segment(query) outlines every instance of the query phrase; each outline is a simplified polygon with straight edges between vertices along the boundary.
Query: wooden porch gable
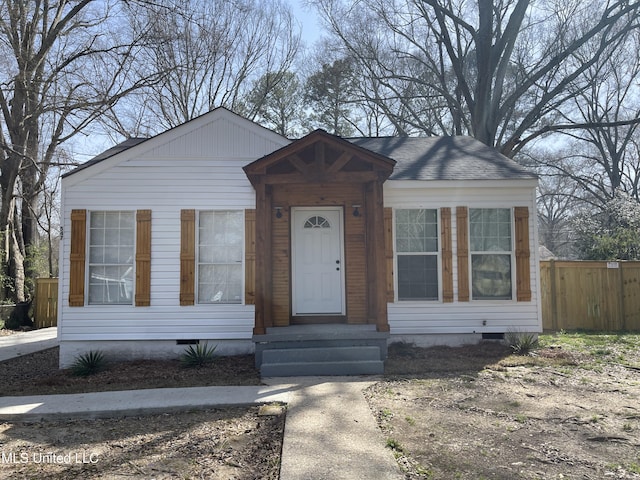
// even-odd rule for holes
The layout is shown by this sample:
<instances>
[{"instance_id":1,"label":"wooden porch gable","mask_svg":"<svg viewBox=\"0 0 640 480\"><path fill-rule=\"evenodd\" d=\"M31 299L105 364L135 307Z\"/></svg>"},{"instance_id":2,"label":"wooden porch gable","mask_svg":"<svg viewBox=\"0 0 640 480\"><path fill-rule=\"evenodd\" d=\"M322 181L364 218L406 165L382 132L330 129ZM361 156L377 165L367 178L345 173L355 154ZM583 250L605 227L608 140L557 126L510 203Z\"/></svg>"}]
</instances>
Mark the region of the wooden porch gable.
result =
<instances>
[{"instance_id":1,"label":"wooden porch gable","mask_svg":"<svg viewBox=\"0 0 640 480\"><path fill-rule=\"evenodd\" d=\"M392 172L395 161L357 146L336 136L331 135L322 130L317 130L295 142L244 167L244 171L255 188L258 183L272 185L282 184L333 183L351 183L384 182Z\"/></svg>"}]
</instances>

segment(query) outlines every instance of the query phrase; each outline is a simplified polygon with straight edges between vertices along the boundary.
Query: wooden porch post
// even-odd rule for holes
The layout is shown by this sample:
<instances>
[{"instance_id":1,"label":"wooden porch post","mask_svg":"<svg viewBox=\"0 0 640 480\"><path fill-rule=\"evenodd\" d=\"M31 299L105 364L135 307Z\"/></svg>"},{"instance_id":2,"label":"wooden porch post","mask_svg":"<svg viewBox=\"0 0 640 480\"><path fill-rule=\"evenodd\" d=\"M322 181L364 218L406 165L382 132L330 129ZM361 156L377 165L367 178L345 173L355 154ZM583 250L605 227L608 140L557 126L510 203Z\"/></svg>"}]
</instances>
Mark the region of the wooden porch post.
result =
<instances>
[{"instance_id":1,"label":"wooden porch post","mask_svg":"<svg viewBox=\"0 0 640 480\"><path fill-rule=\"evenodd\" d=\"M272 326L271 298L272 290L270 281L272 257L271 233L272 221L272 202L271 187L261 182L255 186L256 192L256 250L255 254L256 260L255 285L255 322L253 331L254 335L262 335L266 333L266 328Z\"/></svg>"},{"instance_id":2,"label":"wooden porch post","mask_svg":"<svg viewBox=\"0 0 640 480\"><path fill-rule=\"evenodd\" d=\"M368 263L367 267L368 295L368 315L369 323L375 323L378 332L389 332L390 328L388 323L387 308L386 275L385 237L382 180L378 180L368 184L365 191L366 227L366 243Z\"/></svg>"}]
</instances>

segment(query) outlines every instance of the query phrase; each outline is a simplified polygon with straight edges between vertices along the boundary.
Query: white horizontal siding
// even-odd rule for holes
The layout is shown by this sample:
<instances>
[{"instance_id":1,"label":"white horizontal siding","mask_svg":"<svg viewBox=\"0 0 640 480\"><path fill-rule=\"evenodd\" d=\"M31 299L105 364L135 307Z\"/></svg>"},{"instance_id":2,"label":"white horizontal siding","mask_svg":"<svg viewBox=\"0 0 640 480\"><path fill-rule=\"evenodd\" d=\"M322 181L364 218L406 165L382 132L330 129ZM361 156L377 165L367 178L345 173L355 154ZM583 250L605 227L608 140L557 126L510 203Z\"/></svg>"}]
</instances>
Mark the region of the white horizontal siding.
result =
<instances>
[{"instance_id":1,"label":"white horizontal siding","mask_svg":"<svg viewBox=\"0 0 640 480\"><path fill-rule=\"evenodd\" d=\"M531 331L539 331L538 312L535 302L506 302L502 304L482 305L480 301L465 303L456 302L447 304L422 302L418 304L406 304L402 302L398 302L388 305L388 314L391 333L395 335L423 334L470 333L503 333L510 330Z\"/></svg>"},{"instance_id":2,"label":"white horizontal siding","mask_svg":"<svg viewBox=\"0 0 640 480\"><path fill-rule=\"evenodd\" d=\"M224 115L209 122L204 122L192 129L182 129L170 137L171 141L164 144L155 145L137 158L145 159L163 157L176 159L187 157L208 157L212 155L221 157L234 158L246 157L256 159L283 146L283 137L248 122L233 115Z\"/></svg>"},{"instance_id":3,"label":"white horizontal siding","mask_svg":"<svg viewBox=\"0 0 640 480\"><path fill-rule=\"evenodd\" d=\"M107 209L105 208L122 209L151 208L155 206L181 208L252 208L255 204L255 192L240 166L247 162L241 158L235 164L223 168L215 165L215 161L202 161L200 167L181 168L173 162L159 162L153 167L143 169L139 167L129 167L127 163L121 164L87 179L66 190L65 194L65 208Z\"/></svg>"},{"instance_id":4,"label":"white horizontal siding","mask_svg":"<svg viewBox=\"0 0 640 480\"><path fill-rule=\"evenodd\" d=\"M423 182L422 188L407 188L398 185L398 181L384 183L384 202L386 207L405 207L409 206L429 208L450 207L455 209L456 206L484 207L488 208L497 207L531 206L531 192L535 191L535 187L518 186L500 187L493 182L465 182L464 188L456 182L450 182L449 186L442 182L438 182L436 187L427 182ZM417 182L411 182L413 186ZM455 210L451 213L455 215Z\"/></svg>"},{"instance_id":5,"label":"white horizontal siding","mask_svg":"<svg viewBox=\"0 0 640 480\"><path fill-rule=\"evenodd\" d=\"M494 182L466 182L462 188L455 182L439 182L435 188L428 182L411 182L411 189L398 182L386 182L384 193L385 207L397 208L451 208L452 218L453 279L454 303L430 302L409 302L397 301L388 305L388 315L391 333L397 335L425 334L502 333L510 330L541 331L541 319L539 295L539 278L535 194L535 187L526 185L501 187ZM530 264L532 297L530 302L505 301L497 302L478 301L458 302L457 220L455 211L458 206L473 208L510 208L526 205L529 209L529 235L531 246Z\"/></svg>"},{"instance_id":6,"label":"white horizontal siding","mask_svg":"<svg viewBox=\"0 0 640 480\"><path fill-rule=\"evenodd\" d=\"M166 196L136 206L136 199L122 195L117 202L105 200L80 202L66 200L67 212L74 208L101 209L126 208L131 209L148 208L152 210L152 230L151 307L117 306L102 306L68 307L69 286L67 281L69 264L67 255L61 269L61 293L62 317L60 335L61 339L155 339L200 338L211 337L212 329L222 338L251 339L254 316L254 306L236 305L210 305L206 304L181 307L179 303L180 255L180 209L185 208L214 208L223 202L214 199L210 202L199 203L190 201L188 191L179 196ZM70 232L70 219L67 213L64 223L64 232ZM70 234L63 237L63 248L68 252ZM74 197L75 192L67 196ZM235 202L234 207L241 207ZM247 208L254 207L250 203Z\"/></svg>"},{"instance_id":7,"label":"white horizontal siding","mask_svg":"<svg viewBox=\"0 0 640 480\"><path fill-rule=\"evenodd\" d=\"M252 305L215 305L205 304L180 307L179 301L180 259L180 210L185 209L240 209L255 208L255 192L243 171L243 166L287 144L288 140L234 116L227 111L216 111L223 118L211 122L201 119L195 121L197 128L191 129L181 126L129 150L63 179L63 239L61 246L59 333L61 341L121 340L224 339L251 339L255 311ZM68 307L69 290L68 279L69 271L70 213L72 209L101 210L129 210L148 209L152 210L151 233L151 307L117 306L100 306Z\"/></svg>"}]
</instances>

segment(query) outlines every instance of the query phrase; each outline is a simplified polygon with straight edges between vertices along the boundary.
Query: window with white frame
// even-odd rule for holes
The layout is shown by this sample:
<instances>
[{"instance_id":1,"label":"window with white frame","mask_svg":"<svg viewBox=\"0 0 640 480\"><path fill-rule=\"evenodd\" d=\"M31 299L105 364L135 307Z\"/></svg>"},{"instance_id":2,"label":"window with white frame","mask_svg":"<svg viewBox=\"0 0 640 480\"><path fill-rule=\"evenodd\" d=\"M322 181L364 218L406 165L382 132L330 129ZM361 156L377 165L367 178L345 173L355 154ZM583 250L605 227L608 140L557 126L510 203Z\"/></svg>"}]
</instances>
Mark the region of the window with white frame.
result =
<instances>
[{"instance_id":1,"label":"window with white frame","mask_svg":"<svg viewBox=\"0 0 640 480\"><path fill-rule=\"evenodd\" d=\"M244 241L243 222L243 211L200 211L198 225L198 303L241 303L242 286L243 245Z\"/></svg>"},{"instance_id":2,"label":"window with white frame","mask_svg":"<svg viewBox=\"0 0 640 480\"><path fill-rule=\"evenodd\" d=\"M469 214L472 298L476 300L512 300L512 275L513 253L511 209L507 208L470 208Z\"/></svg>"},{"instance_id":3,"label":"window with white frame","mask_svg":"<svg viewBox=\"0 0 640 480\"><path fill-rule=\"evenodd\" d=\"M135 244L135 216L133 211L91 211L89 225L89 267L88 304L133 304L133 296Z\"/></svg>"},{"instance_id":4,"label":"window with white frame","mask_svg":"<svg viewBox=\"0 0 640 480\"><path fill-rule=\"evenodd\" d=\"M438 264L438 221L436 209L400 209L395 212L396 239L397 285L398 300L439 300Z\"/></svg>"}]
</instances>

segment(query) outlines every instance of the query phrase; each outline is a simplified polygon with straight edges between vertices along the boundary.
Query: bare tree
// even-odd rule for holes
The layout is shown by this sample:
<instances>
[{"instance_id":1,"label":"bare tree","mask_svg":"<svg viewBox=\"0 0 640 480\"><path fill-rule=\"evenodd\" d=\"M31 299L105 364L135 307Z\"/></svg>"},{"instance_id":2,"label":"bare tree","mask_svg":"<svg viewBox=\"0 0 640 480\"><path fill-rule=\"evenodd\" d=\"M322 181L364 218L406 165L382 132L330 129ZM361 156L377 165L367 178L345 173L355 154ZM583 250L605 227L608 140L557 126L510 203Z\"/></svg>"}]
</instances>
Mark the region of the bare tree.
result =
<instances>
[{"instance_id":1,"label":"bare tree","mask_svg":"<svg viewBox=\"0 0 640 480\"><path fill-rule=\"evenodd\" d=\"M584 204L579 197L580 191L579 185L568 180L564 177L550 172L546 175L541 175L539 179L537 201L539 238L540 244L546 247L555 255L562 258L572 258L578 253L574 251L574 237L571 224L572 219Z\"/></svg>"},{"instance_id":2,"label":"bare tree","mask_svg":"<svg viewBox=\"0 0 640 480\"><path fill-rule=\"evenodd\" d=\"M585 165L592 165L598 173L594 176L593 168L580 172L568 172L584 184L591 195L595 197L603 206L613 199L618 191L624 192L632 198L640 200L638 185L640 181L640 124L632 120L640 119L640 85L637 81L640 77L640 37L638 32L628 37L627 42L592 66L585 74L589 87L578 91L562 112L562 123L586 125L586 128L562 131L574 147L574 151L582 154ZM562 170L562 163L558 168Z\"/></svg>"},{"instance_id":3,"label":"bare tree","mask_svg":"<svg viewBox=\"0 0 640 480\"><path fill-rule=\"evenodd\" d=\"M356 3L339 0L313 0L332 32L341 42L345 54L357 59L360 71L379 87L372 97L384 110L399 133L414 134L469 134L489 145L498 147L505 155L513 156L532 140L556 127L557 111L578 92L589 87L585 73L600 59L614 52L638 25L640 2L625 0L567 0L479 0L475 2L460 0L365 0Z\"/></svg>"},{"instance_id":4,"label":"bare tree","mask_svg":"<svg viewBox=\"0 0 640 480\"><path fill-rule=\"evenodd\" d=\"M280 1L264 2L253 0L212 1L208 0L157 0L133 15L131 21L138 29L147 24L153 30L150 40L136 60L141 70L148 68L165 73L160 82L131 99L125 108L133 108L137 115L117 109L110 112L108 126L127 136L137 132L155 133L186 122L218 106L234 109L239 108L259 78L268 73L278 76L289 70L298 50L300 38L290 8Z\"/></svg>"},{"instance_id":5,"label":"bare tree","mask_svg":"<svg viewBox=\"0 0 640 480\"><path fill-rule=\"evenodd\" d=\"M109 19L119 17L128 4L109 0L94 2L90 0L0 0L0 109L3 121L0 131L0 231L4 245L2 264L14 281L10 289L15 300L24 301L27 297L25 263L26 250L36 242L38 234L37 224L38 198L60 145L74 136L125 95L146 83L150 78L133 77L131 68L140 37L137 31L127 36Z\"/></svg>"}]
</instances>

